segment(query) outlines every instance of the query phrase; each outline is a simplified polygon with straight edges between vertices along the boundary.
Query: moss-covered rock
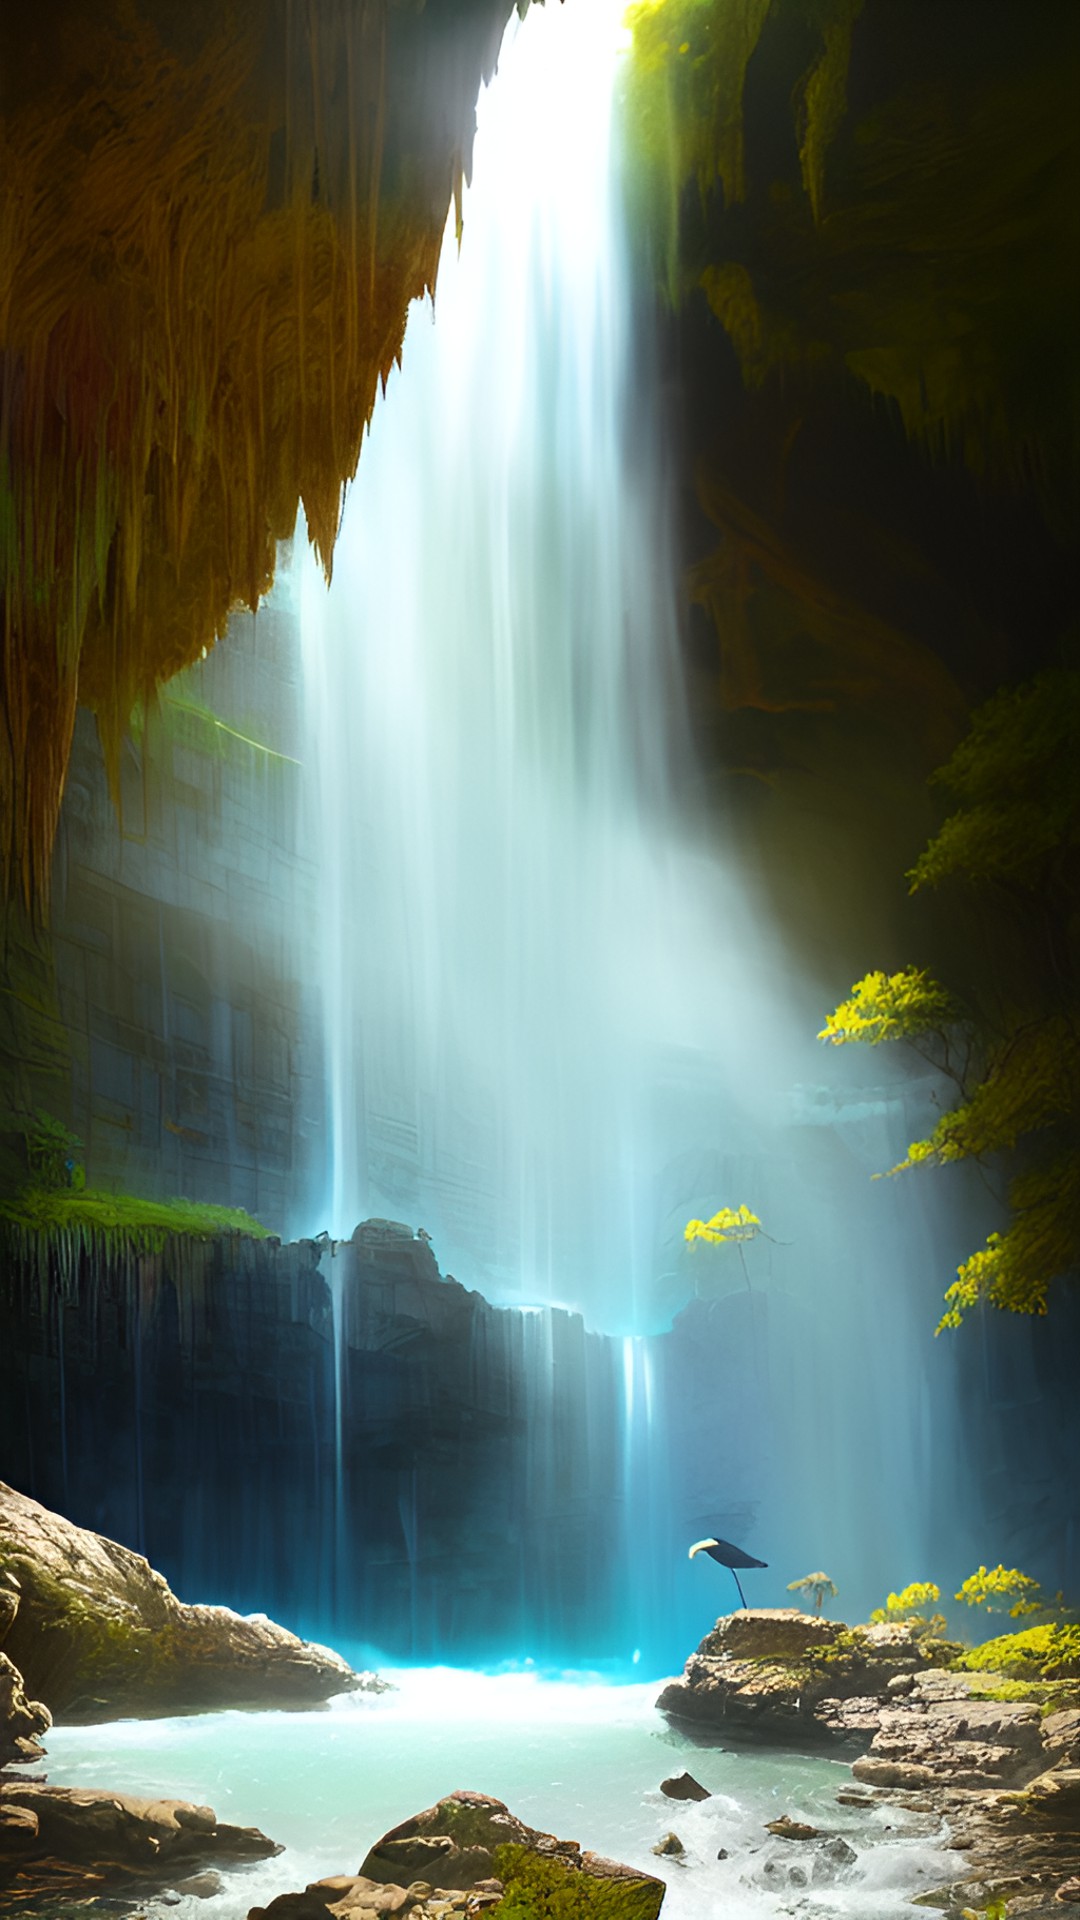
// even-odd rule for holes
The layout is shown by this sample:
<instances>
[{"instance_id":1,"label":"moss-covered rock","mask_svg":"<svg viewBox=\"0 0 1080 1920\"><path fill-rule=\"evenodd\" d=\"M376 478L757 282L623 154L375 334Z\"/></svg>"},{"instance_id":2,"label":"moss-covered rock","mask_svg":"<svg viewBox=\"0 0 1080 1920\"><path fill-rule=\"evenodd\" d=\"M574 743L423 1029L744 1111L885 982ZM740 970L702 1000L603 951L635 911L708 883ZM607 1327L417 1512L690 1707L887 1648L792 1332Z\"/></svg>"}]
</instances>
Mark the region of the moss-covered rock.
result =
<instances>
[{"instance_id":1,"label":"moss-covered rock","mask_svg":"<svg viewBox=\"0 0 1080 1920\"><path fill-rule=\"evenodd\" d=\"M248 1920L349 1920L377 1912L445 1916L447 1895L468 1893L468 1914L495 1913L507 1920L658 1920L666 1889L662 1880L528 1827L495 1797L460 1789L383 1835L368 1852L358 1875L332 1877L276 1899L265 1909L253 1909Z\"/></svg>"},{"instance_id":2,"label":"moss-covered rock","mask_svg":"<svg viewBox=\"0 0 1080 1920\"><path fill-rule=\"evenodd\" d=\"M0 1566L19 1602L5 1634L5 1651L25 1677L27 1692L46 1702L56 1719L92 1721L128 1714L178 1713L224 1706L307 1706L340 1692L380 1682L356 1673L334 1652L305 1642L263 1616L242 1617L223 1607L184 1605L143 1557L106 1538L80 1528L0 1483Z\"/></svg>"},{"instance_id":3,"label":"moss-covered rock","mask_svg":"<svg viewBox=\"0 0 1080 1920\"><path fill-rule=\"evenodd\" d=\"M665 1688L656 1704L673 1717L779 1739L847 1739L872 1731L872 1712L866 1730L856 1718L825 1710L845 1701L868 1701L870 1708L898 1682L904 1684L916 1673L941 1665L951 1650L902 1623L852 1627L793 1609L748 1609L720 1619L688 1661L682 1678Z\"/></svg>"},{"instance_id":4,"label":"moss-covered rock","mask_svg":"<svg viewBox=\"0 0 1080 1920\"><path fill-rule=\"evenodd\" d=\"M648 1876L636 1876L627 1871L605 1875L571 1866L561 1859L544 1856L523 1847L506 1846L496 1853L497 1869L505 1884L505 1895L497 1910L500 1920L656 1920L664 1898L664 1884Z\"/></svg>"}]
</instances>

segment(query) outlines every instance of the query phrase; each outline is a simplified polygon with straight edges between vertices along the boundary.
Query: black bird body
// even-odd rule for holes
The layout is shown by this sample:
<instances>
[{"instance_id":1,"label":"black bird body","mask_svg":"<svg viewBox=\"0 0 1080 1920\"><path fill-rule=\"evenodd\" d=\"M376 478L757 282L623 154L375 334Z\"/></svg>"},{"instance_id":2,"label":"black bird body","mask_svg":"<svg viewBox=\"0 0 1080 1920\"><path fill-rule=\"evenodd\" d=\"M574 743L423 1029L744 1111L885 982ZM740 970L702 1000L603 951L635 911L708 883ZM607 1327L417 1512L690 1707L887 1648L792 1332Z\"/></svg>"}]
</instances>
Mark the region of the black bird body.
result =
<instances>
[{"instance_id":1,"label":"black bird body","mask_svg":"<svg viewBox=\"0 0 1080 1920\"><path fill-rule=\"evenodd\" d=\"M689 1550L689 1559L702 1551L719 1564L731 1569L744 1609L746 1602L736 1568L765 1568L769 1564L755 1558L739 1547L721 1539L710 1537L695 1543Z\"/></svg>"},{"instance_id":2,"label":"black bird body","mask_svg":"<svg viewBox=\"0 0 1080 1920\"><path fill-rule=\"evenodd\" d=\"M697 1552L704 1551L719 1564L732 1568L765 1568L768 1564L750 1555L744 1550L724 1540L712 1538L697 1543L689 1550L689 1557L693 1558Z\"/></svg>"}]
</instances>

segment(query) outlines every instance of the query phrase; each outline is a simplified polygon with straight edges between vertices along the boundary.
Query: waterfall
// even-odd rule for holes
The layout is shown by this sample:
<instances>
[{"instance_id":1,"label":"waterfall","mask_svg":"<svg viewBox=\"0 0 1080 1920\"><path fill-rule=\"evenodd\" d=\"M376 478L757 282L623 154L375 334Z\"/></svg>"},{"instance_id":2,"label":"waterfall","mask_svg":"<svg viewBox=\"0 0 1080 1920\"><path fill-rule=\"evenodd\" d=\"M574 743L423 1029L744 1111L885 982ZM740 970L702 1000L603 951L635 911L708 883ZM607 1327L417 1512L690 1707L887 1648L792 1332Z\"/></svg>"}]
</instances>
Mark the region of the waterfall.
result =
<instances>
[{"instance_id":1,"label":"waterfall","mask_svg":"<svg viewBox=\"0 0 1080 1920\"><path fill-rule=\"evenodd\" d=\"M751 1022L723 1002L730 955L747 937L733 880L693 849L676 819L672 770L688 760L674 669L676 630L662 463L640 377L611 144L618 4L533 10L509 32L495 83L480 101L475 167L460 251L448 229L434 307L413 308L401 370L380 403L345 509L329 595L305 547L300 594L320 881L319 933L329 1086L329 1168L311 1225L344 1236L363 1214L404 1217L432 1232L442 1261L496 1298L580 1304L597 1323L637 1332L657 1316L658 1175L675 1142L690 1143L721 1083L728 1105ZM723 1060L724 1081L703 1085L699 1060Z\"/></svg>"},{"instance_id":2,"label":"waterfall","mask_svg":"<svg viewBox=\"0 0 1080 1920\"><path fill-rule=\"evenodd\" d=\"M327 1174L308 1225L344 1237L363 1216L404 1220L434 1242L440 1265L499 1303L582 1310L590 1326L630 1341L611 1402L624 1473L618 1554L668 1568L634 1619L619 1615L624 1658L661 1629L689 1644L729 1595L701 1565L675 1565L688 1540L725 1530L771 1563L754 1596L775 1604L807 1566L825 1565L864 1608L894 1583L929 1576L929 1541L949 1542L947 1500L931 1466L953 1447L951 1360L928 1340L955 1230L949 1207L869 1179L922 1130L929 1085L874 1086L845 1060L828 1088L815 1030L835 994L780 949L739 854L696 788L682 702L663 446L650 416L648 327L634 309L619 200L612 103L620 0L533 9L509 30L496 79L479 103L475 169L460 248L448 227L434 305L417 306L346 501L329 592L303 538L296 543L310 771L308 841L318 865L318 931L328 1084ZM685 1220L748 1202L773 1236L746 1250L684 1247ZM530 1591L530 1617L562 1617L557 1554L544 1545L545 1589ZM526 1368L543 1400L545 1318L526 1329ZM689 1299L692 1325L662 1333Z\"/></svg>"}]
</instances>

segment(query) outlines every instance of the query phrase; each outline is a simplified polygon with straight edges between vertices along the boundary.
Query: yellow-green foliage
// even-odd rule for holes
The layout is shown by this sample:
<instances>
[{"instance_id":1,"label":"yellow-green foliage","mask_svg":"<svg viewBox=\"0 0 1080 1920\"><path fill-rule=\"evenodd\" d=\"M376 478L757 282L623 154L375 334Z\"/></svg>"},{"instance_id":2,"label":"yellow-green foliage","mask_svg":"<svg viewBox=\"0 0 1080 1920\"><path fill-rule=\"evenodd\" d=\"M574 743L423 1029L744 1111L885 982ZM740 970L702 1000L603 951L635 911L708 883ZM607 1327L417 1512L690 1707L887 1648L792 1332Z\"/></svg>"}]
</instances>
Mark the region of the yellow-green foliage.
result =
<instances>
[{"instance_id":1,"label":"yellow-green foliage","mask_svg":"<svg viewBox=\"0 0 1080 1920\"><path fill-rule=\"evenodd\" d=\"M871 972L853 986L850 997L828 1016L817 1038L839 1045L857 1041L873 1045L887 1041L920 1039L929 1033L938 1033L958 1017L950 995L924 970L911 966L889 976L882 972Z\"/></svg>"},{"instance_id":2,"label":"yellow-green foliage","mask_svg":"<svg viewBox=\"0 0 1080 1920\"><path fill-rule=\"evenodd\" d=\"M695 180L703 200L719 184L728 203L740 201L745 191L742 100L746 68L769 11L768 0L640 0L628 10L627 23L633 33L633 52L626 83L625 108L636 189L673 298L679 295L676 265L680 200L685 186Z\"/></svg>"},{"instance_id":3,"label":"yellow-green foliage","mask_svg":"<svg viewBox=\"0 0 1080 1920\"><path fill-rule=\"evenodd\" d=\"M134 1253L159 1252L167 1235L179 1235L206 1240L224 1233L237 1233L261 1240L270 1237L267 1229L243 1210L177 1199L163 1202L145 1200L134 1196L93 1191L57 1191L39 1188L27 1190L11 1201L0 1202L0 1223L45 1239L73 1236L89 1241L97 1237Z\"/></svg>"},{"instance_id":4,"label":"yellow-green foliage","mask_svg":"<svg viewBox=\"0 0 1080 1920\"><path fill-rule=\"evenodd\" d=\"M884 1608L875 1609L870 1615L871 1623L880 1624L888 1622L901 1623L936 1633L944 1631L945 1623L943 1616L936 1614L927 1616L924 1609L940 1600L940 1588L933 1582L916 1582L910 1584L901 1591L889 1593Z\"/></svg>"},{"instance_id":5,"label":"yellow-green foliage","mask_svg":"<svg viewBox=\"0 0 1080 1920\"><path fill-rule=\"evenodd\" d=\"M710 1244L743 1243L753 1240L762 1230L761 1220L746 1206L742 1205L735 1209L725 1207L718 1210L707 1223L695 1218L688 1222L684 1230L684 1240L692 1245L700 1240Z\"/></svg>"},{"instance_id":6,"label":"yellow-green foliage","mask_svg":"<svg viewBox=\"0 0 1080 1920\"><path fill-rule=\"evenodd\" d=\"M498 1909L500 1920L656 1920L663 1898L664 1887L655 1880L609 1881L595 1877L519 1846L500 1847L495 1854L496 1871L507 1889Z\"/></svg>"},{"instance_id":7,"label":"yellow-green foliage","mask_svg":"<svg viewBox=\"0 0 1080 1920\"><path fill-rule=\"evenodd\" d=\"M45 1110L37 1109L24 1129L26 1159L32 1182L36 1187L47 1190L85 1189L85 1171L80 1158L82 1143L62 1122Z\"/></svg>"},{"instance_id":8,"label":"yellow-green foliage","mask_svg":"<svg viewBox=\"0 0 1080 1920\"><path fill-rule=\"evenodd\" d=\"M1041 1609L1041 1588L1039 1582L1017 1568L1009 1570L1000 1564L990 1571L983 1565L963 1582L955 1597L966 1605L983 1608L987 1611L1008 1611L1014 1619Z\"/></svg>"},{"instance_id":9,"label":"yellow-green foliage","mask_svg":"<svg viewBox=\"0 0 1080 1920\"><path fill-rule=\"evenodd\" d=\"M167 688L159 691L156 702L136 711L131 719L132 737L139 741L147 730L147 715L151 715L151 724L182 745L188 745L209 757L243 762L257 755L259 763L271 767L299 764L293 759L227 722L204 702L180 690L186 677L181 675Z\"/></svg>"},{"instance_id":10,"label":"yellow-green foliage","mask_svg":"<svg viewBox=\"0 0 1080 1920\"><path fill-rule=\"evenodd\" d=\"M1001 1673L1010 1679L1053 1680L1080 1677L1080 1624L1044 1624L1000 1636L964 1653L955 1663L958 1667L971 1671L992 1671Z\"/></svg>"},{"instance_id":11,"label":"yellow-green foliage","mask_svg":"<svg viewBox=\"0 0 1080 1920\"><path fill-rule=\"evenodd\" d=\"M1014 1179L1008 1192L1013 1221L1005 1233L991 1232L985 1245L960 1266L957 1279L946 1291L947 1310L937 1330L959 1326L964 1313L982 1300L1002 1310L1034 1314L1046 1314L1050 1285L1064 1273L1075 1268L1080 1240L1080 1170L1075 1153L1071 1151Z\"/></svg>"},{"instance_id":12,"label":"yellow-green foliage","mask_svg":"<svg viewBox=\"0 0 1080 1920\"><path fill-rule=\"evenodd\" d=\"M693 181L704 204L718 189L728 207L745 200L747 189L742 98L747 70L775 0L639 0L627 10L634 45L625 90L624 109L641 218L649 229L664 283L674 300L683 292L679 262L679 218L683 190ZM815 225L823 214L826 156L847 111L846 89L853 25L863 0L818 0L804 11L819 33L821 45L792 101L801 177ZM715 279L703 283L716 310L724 306L734 319L738 310L737 287ZM773 358L795 357L800 350L788 339L786 353Z\"/></svg>"},{"instance_id":13,"label":"yellow-green foliage","mask_svg":"<svg viewBox=\"0 0 1080 1920\"><path fill-rule=\"evenodd\" d=\"M909 874L913 891L949 879L997 889L1000 901L1022 917L1027 963L1009 993L996 992L993 1005L961 1019L946 990L919 968L867 975L828 1019L819 1037L831 1042L905 1040L955 1078L963 1097L925 1139L913 1142L898 1169L1023 1154L1008 1189L1011 1222L963 1261L947 1294L939 1330L959 1326L965 1312L981 1301L1008 1311L1043 1315L1053 1281L1076 1268L1080 1251L1080 1044L1069 930L1076 850L1080 840L1080 672L1058 669L997 696L977 712L966 737L936 778L962 801Z\"/></svg>"}]
</instances>

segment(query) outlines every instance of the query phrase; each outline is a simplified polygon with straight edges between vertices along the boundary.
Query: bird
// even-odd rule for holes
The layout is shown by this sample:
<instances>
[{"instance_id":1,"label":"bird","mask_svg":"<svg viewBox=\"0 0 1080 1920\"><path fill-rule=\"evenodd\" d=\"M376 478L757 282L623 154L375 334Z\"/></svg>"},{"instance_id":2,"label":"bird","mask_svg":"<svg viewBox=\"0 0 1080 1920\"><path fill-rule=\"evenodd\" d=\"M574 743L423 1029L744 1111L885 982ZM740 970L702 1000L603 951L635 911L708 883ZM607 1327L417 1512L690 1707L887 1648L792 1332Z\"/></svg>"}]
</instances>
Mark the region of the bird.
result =
<instances>
[{"instance_id":1,"label":"bird","mask_svg":"<svg viewBox=\"0 0 1080 1920\"><path fill-rule=\"evenodd\" d=\"M700 1540L690 1547L688 1556L691 1560L700 1552L704 1552L719 1564L728 1567L732 1573L744 1610L748 1606L735 1568L765 1568L768 1564L750 1555L740 1548L724 1540L711 1537Z\"/></svg>"}]
</instances>

